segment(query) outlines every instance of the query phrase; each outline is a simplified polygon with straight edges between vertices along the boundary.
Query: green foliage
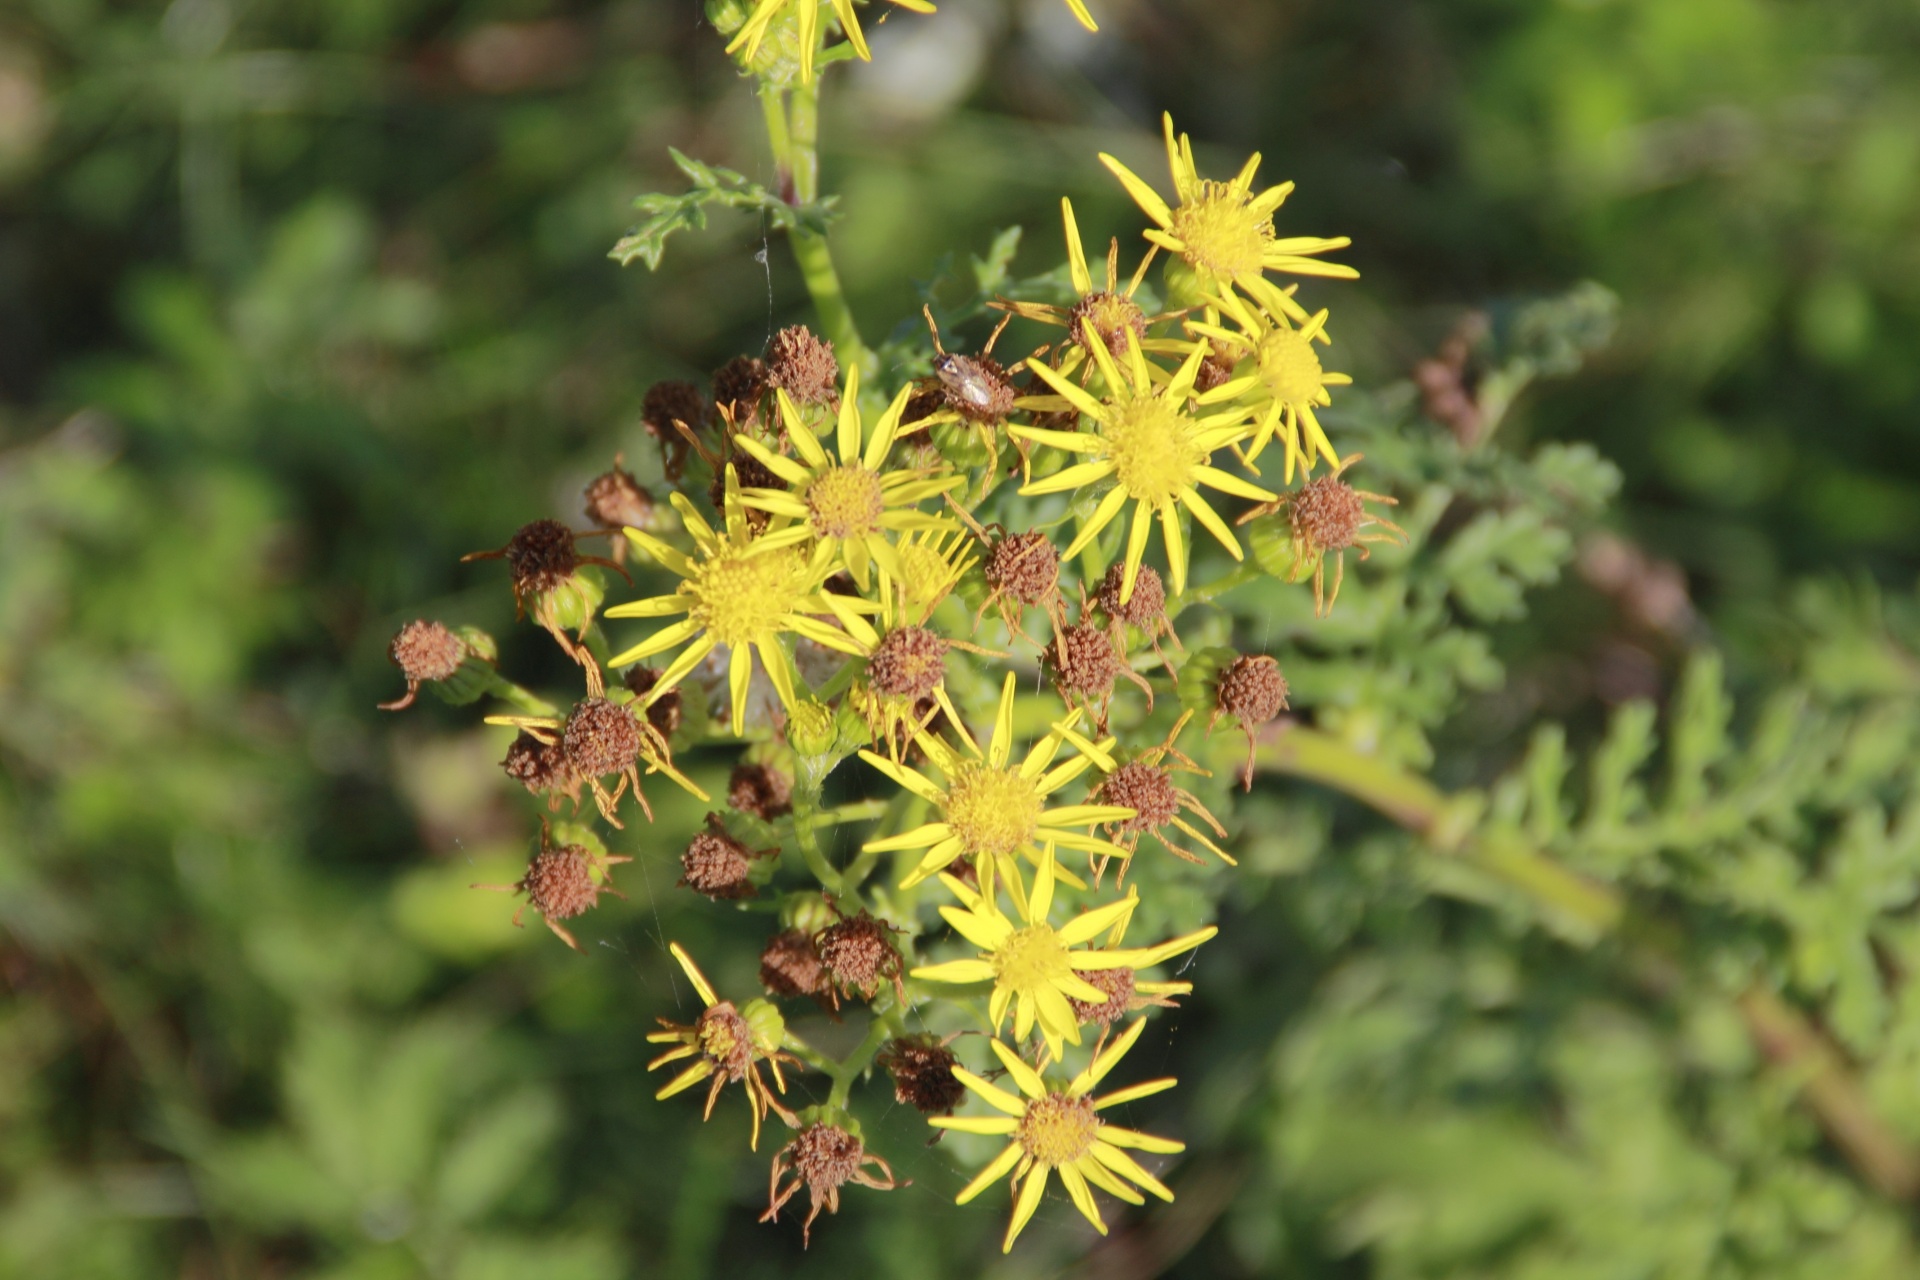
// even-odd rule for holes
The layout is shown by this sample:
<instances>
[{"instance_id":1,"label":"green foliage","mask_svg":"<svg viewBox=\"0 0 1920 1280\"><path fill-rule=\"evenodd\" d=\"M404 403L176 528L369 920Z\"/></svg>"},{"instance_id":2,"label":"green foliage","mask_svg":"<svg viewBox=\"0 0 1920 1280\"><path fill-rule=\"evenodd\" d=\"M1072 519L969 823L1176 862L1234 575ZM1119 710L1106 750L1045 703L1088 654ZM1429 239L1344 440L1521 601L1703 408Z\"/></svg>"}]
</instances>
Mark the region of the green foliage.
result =
<instances>
[{"instance_id":1,"label":"green foliage","mask_svg":"<svg viewBox=\"0 0 1920 1280\"><path fill-rule=\"evenodd\" d=\"M655 271L660 266L667 238L678 230L706 228L708 205L758 212L767 228L785 232L799 226L824 235L834 216L835 197L796 206L739 173L690 158L675 148L668 148L673 164L693 183L692 189L679 195L649 194L635 198L633 207L645 216L642 222L617 242L608 255L625 267L638 259Z\"/></svg>"}]
</instances>

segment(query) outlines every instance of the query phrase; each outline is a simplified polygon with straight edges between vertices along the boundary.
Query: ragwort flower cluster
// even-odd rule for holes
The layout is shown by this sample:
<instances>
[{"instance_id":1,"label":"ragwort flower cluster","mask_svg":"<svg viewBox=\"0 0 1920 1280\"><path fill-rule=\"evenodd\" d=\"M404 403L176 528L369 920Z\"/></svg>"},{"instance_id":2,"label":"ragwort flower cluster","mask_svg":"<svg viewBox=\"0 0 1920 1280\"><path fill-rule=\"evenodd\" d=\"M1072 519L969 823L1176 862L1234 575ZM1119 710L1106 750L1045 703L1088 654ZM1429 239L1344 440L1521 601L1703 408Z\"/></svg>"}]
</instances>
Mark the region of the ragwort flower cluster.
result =
<instances>
[{"instance_id":1,"label":"ragwort flower cluster","mask_svg":"<svg viewBox=\"0 0 1920 1280\"><path fill-rule=\"evenodd\" d=\"M623 863L662 858L657 842L617 836L630 809L653 820L652 779L676 784L658 819L684 833L682 914L712 913L703 935L757 933L759 989L716 987L678 941L667 952L697 998L653 1033L662 1100L704 1085L704 1116L736 1085L748 1104L748 1146L774 1121L792 1131L773 1160L767 1220L806 1189L802 1242L848 1184L884 1192L902 1185L861 1130L863 1105L911 1105L936 1130L1006 1139L958 1194L965 1203L1005 1179L1012 1193L1009 1250L1055 1183L1097 1232L1108 1230L1100 1200L1172 1199L1165 1176L1182 1143L1108 1122L1113 1109L1174 1087L1162 1078L1096 1093L1158 1014L1194 989L1185 973L1217 930L1207 923L1128 944L1127 932L1171 880L1232 875L1232 819L1209 759L1249 780L1289 691L1273 655L1188 649L1181 634L1186 607L1275 570L1270 556L1247 560L1236 525L1291 553L1279 570L1326 611L1340 590L1343 553L1401 533L1363 505L1392 499L1351 488L1327 411L1347 376L1326 370L1329 310L1307 310L1293 277L1352 277L1326 257L1347 241L1276 230L1291 184L1256 188L1257 155L1226 181L1201 177L1191 142L1165 121L1170 195L1102 155L1149 219L1138 268L1123 285L1117 236L1096 281L1070 204L1062 201L1067 270L1044 289L989 301L1006 316L977 356L947 353L929 308L927 344L876 361L845 314L824 241L794 240L828 334L796 326L716 371L710 395L691 383L661 383L644 398L660 466L616 464L586 488L587 530L536 519L502 548L514 601L580 669L583 691L565 708L507 679L484 632L412 621L393 643L409 703L422 686L459 705L490 697L507 704L487 722L515 731L504 772L554 811L514 892L569 946ZM808 162L785 109L843 49L869 57L853 4L761 0L716 22L764 98L777 162ZM860 1017L868 1030L841 1059L817 1047L808 1027ZM1247 752L1213 738L1175 746L1196 715L1242 728ZM990 354L1010 319L1033 329L1017 360ZM927 376L881 389L882 372L918 361ZM1172 302L1162 303L1147 275L1159 255ZM718 806L697 779L731 770ZM632 595L609 602L609 573L631 578ZM577 549L595 535L613 540L606 556ZM1277 476L1259 468L1271 446L1284 461ZM766 50L800 51L792 68ZM751 952L723 972L752 972Z\"/></svg>"}]
</instances>

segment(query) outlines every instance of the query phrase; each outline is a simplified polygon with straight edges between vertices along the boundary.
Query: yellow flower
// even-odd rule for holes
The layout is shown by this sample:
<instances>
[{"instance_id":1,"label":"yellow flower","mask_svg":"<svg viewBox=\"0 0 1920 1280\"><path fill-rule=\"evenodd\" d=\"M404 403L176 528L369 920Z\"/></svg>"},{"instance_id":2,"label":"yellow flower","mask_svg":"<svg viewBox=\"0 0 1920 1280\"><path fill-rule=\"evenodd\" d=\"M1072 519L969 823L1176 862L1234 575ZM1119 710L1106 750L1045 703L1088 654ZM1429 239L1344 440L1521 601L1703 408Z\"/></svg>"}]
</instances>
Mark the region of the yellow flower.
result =
<instances>
[{"instance_id":1,"label":"yellow flower","mask_svg":"<svg viewBox=\"0 0 1920 1280\"><path fill-rule=\"evenodd\" d=\"M709 1118L721 1089L727 1082L742 1081L753 1115L751 1147L756 1150L762 1119L769 1109L797 1128L797 1118L777 1101L759 1073L759 1062L766 1061L782 1094L785 1089L781 1060L798 1064L798 1059L780 1050L785 1038L784 1020L775 1006L763 999L754 999L738 1010L731 1002L718 1000L712 986L678 943L671 943L670 952L688 976L705 1008L692 1026L657 1018L664 1030L648 1034L648 1042L677 1044L648 1064L648 1071L689 1058L698 1058L655 1093L658 1100L667 1098L711 1078L703 1119Z\"/></svg>"},{"instance_id":2,"label":"yellow flower","mask_svg":"<svg viewBox=\"0 0 1920 1280\"><path fill-rule=\"evenodd\" d=\"M776 453L748 435L735 436L735 444L788 484L791 489L751 488L742 491L743 505L798 522L762 537L772 545L793 545L814 539L811 571L823 578L842 562L863 592L871 586L871 565L877 562L884 578L901 579L905 570L887 535L891 531L949 529L953 521L914 509L917 503L965 482L964 475L934 476L922 471L882 471L913 386L904 386L868 433L857 403L858 367L849 367L838 414L836 459L808 427L784 388L776 391L780 412L799 460Z\"/></svg>"},{"instance_id":3,"label":"yellow flower","mask_svg":"<svg viewBox=\"0 0 1920 1280\"><path fill-rule=\"evenodd\" d=\"M1048 798L1096 762L1109 765L1112 739L1097 744L1074 731L1081 714L1073 710L1036 744L1018 766L1011 765L1016 674L1006 673L990 748L983 753L954 711L947 713L965 749L957 749L931 734L920 733L916 740L948 783L943 788L919 772L865 749L860 756L902 787L936 807L941 817L904 833L864 844L868 853L921 848L928 850L900 887L916 885L962 856L974 856L981 871L992 862L1005 874L1015 867L1013 856L1018 853L1038 865L1042 861L1039 839L1102 856L1126 857L1120 845L1071 829L1130 818L1133 811L1109 805L1076 805L1048 808ZM1072 744L1079 754L1058 766L1052 764L1062 745Z\"/></svg>"},{"instance_id":4,"label":"yellow flower","mask_svg":"<svg viewBox=\"0 0 1920 1280\"><path fill-rule=\"evenodd\" d=\"M1013 435L1093 458L1028 484L1019 491L1023 496L1075 491L1108 479L1114 483L1061 558L1068 560L1117 517L1129 499L1136 504L1125 555L1121 600L1129 601L1156 514L1160 517L1175 596L1186 590L1188 551L1180 528L1179 508L1183 506L1238 560L1243 554L1231 531L1198 490L1200 485L1255 501L1273 501L1276 495L1209 465L1213 451L1244 438L1250 431L1243 408L1203 417L1192 416L1186 409L1206 347L1197 347L1158 394L1138 339L1127 335L1128 377L1123 378L1103 343L1090 349L1105 378L1110 397L1102 402L1038 362L1029 367L1073 406L1098 424L1097 432L1069 432L1015 426Z\"/></svg>"},{"instance_id":5,"label":"yellow flower","mask_svg":"<svg viewBox=\"0 0 1920 1280\"><path fill-rule=\"evenodd\" d=\"M731 56L745 47L745 62L751 63L771 26L782 11L791 7L796 11L800 57L800 79L803 84L811 83L818 42L819 0L761 0L724 50ZM858 21L852 0L833 0L834 11L856 54L863 60L871 60L871 54ZM933 13L936 7L927 0L891 0L896 6L920 13Z\"/></svg>"},{"instance_id":6,"label":"yellow flower","mask_svg":"<svg viewBox=\"0 0 1920 1280\"><path fill-rule=\"evenodd\" d=\"M1126 898L1085 912L1057 930L1048 922L1057 874L1052 844L1044 851L1030 896L1012 888L1023 924L1017 926L998 909L992 870L983 868L978 893L954 876L942 875L942 880L968 908L941 907L941 914L958 933L983 950L983 956L917 968L909 976L924 980L951 983L993 982L988 1012L997 1035L1010 1009L1014 1015L1014 1037L1023 1042L1037 1025L1053 1059L1062 1058L1064 1043L1080 1044L1079 1020L1068 998L1100 1005L1111 994L1081 977L1079 971L1146 968L1201 945L1219 932L1213 925L1152 948L1074 950L1107 929L1122 929L1138 903L1137 890Z\"/></svg>"},{"instance_id":7,"label":"yellow flower","mask_svg":"<svg viewBox=\"0 0 1920 1280\"><path fill-rule=\"evenodd\" d=\"M1313 410L1332 404L1326 388L1351 384L1348 374L1325 371L1313 344L1331 342L1325 330L1328 313L1324 308L1294 328L1282 309L1251 307L1230 291L1209 301L1237 322L1238 332L1205 322L1188 322L1190 331L1221 343L1254 363L1250 371L1196 397L1199 404L1208 405L1239 401L1256 408L1265 406L1244 457L1250 465L1279 430L1286 447L1285 480L1291 484L1296 464L1309 473L1320 456L1336 467L1340 461ZM1269 285L1266 290L1291 303L1290 297Z\"/></svg>"},{"instance_id":8,"label":"yellow flower","mask_svg":"<svg viewBox=\"0 0 1920 1280\"><path fill-rule=\"evenodd\" d=\"M1145 232L1147 240L1181 257L1197 274L1217 282L1258 280L1267 269L1332 278L1358 278L1352 267L1320 261L1316 256L1349 246L1350 238L1295 237L1276 239L1272 217L1294 188L1290 181L1254 194L1252 183L1261 157L1255 153L1230 183L1199 178L1187 135L1176 138L1170 113L1162 121L1169 164L1178 204L1170 207L1153 189L1113 156L1103 153L1099 157L1159 228Z\"/></svg>"},{"instance_id":9,"label":"yellow flower","mask_svg":"<svg viewBox=\"0 0 1920 1280\"><path fill-rule=\"evenodd\" d=\"M1168 1090L1178 1082L1171 1078L1151 1080L1094 1099L1090 1093L1140 1037L1146 1022L1142 1018L1062 1088L1050 1088L1042 1077L997 1039L991 1046L1020 1093L1012 1094L958 1066L952 1075L1002 1115L978 1117L930 1117L929 1123L941 1128L1010 1138L1008 1147L959 1193L956 1203L966 1203L1011 1171L1018 1196L1002 1250L1006 1253L1037 1208L1050 1175L1057 1173L1077 1208L1103 1235L1106 1230L1090 1191L1096 1186L1133 1205L1145 1203L1134 1185L1170 1202L1174 1194L1126 1153L1126 1149L1173 1155L1185 1149L1183 1143L1100 1122L1099 1111Z\"/></svg>"},{"instance_id":10,"label":"yellow flower","mask_svg":"<svg viewBox=\"0 0 1920 1280\"><path fill-rule=\"evenodd\" d=\"M797 704L790 661L778 638L783 633L796 634L843 652L858 655L861 646L843 631L814 617L833 611L817 588L822 577L793 543L750 536L734 470L729 466L726 475L724 534L715 531L681 493L669 495L697 546L695 556L687 556L653 535L631 527L625 531L631 543L683 580L674 593L635 601L605 610L610 618L688 616L611 659L610 665L621 666L685 645L645 696L641 710L672 689L718 645L728 646L732 725L736 734L743 733L753 650L757 650L777 693L789 708Z\"/></svg>"},{"instance_id":11,"label":"yellow flower","mask_svg":"<svg viewBox=\"0 0 1920 1280\"><path fill-rule=\"evenodd\" d=\"M1103 342L1116 360L1126 355L1125 333L1130 329L1149 351L1157 348L1146 336L1151 325L1166 316L1148 316L1134 297L1158 248L1151 246L1123 291L1119 285L1117 238L1110 243L1104 288L1096 290L1070 201L1064 197L1061 202L1071 281L1077 300L1069 307L1025 301L997 300L990 305L1026 318L1068 329L1074 347L1068 349L1057 371L1067 374L1080 367L1093 343Z\"/></svg>"}]
</instances>

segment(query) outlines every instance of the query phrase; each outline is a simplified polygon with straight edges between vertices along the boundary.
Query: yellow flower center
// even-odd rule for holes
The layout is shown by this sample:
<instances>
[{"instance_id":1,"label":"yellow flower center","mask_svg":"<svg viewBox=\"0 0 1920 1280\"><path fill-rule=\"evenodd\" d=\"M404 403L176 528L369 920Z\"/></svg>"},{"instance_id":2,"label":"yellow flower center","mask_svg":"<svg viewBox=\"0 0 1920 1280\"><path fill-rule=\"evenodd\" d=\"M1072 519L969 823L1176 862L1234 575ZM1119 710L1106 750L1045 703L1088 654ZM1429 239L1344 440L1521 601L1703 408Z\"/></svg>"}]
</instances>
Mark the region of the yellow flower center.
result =
<instances>
[{"instance_id":1,"label":"yellow flower center","mask_svg":"<svg viewBox=\"0 0 1920 1280\"><path fill-rule=\"evenodd\" d=\"M998 857L1012 853L1032 839L1043 804L1031 780L1021 777L1016 770L995 770L979 763L966 763L948 789L946 820L968 851Z\"/></svg>"},{"instance_id":2,"label":"yellow flower center","mask_svg":"<svg viewBox=\"0 0 1920 1280\"><path fill-rule=\"evenodd\" d=\"M1043 922L1021 929L1008 936L993 953L990 962L994 970L997 984L1017 991L1034 991L1071 972L1067 950L1051 927Z\"/></svg>"},{"instance_id":3,"label":"yellow flower center","mask_svg":"<svg viewBox=\"0 0 1920 1280\"><path fill-rule=\"evenodd\" d=\"M692 590L698 602L689 615L717 642L731 647L771 637L798 600L794 584L805 567L797 551L787 548L755 554L751 549L725 545L704 565Z\"/></svg>"},{"instance_id":4,"label":"yellow flower center","mask_svg":"<svg viewBox=\"0 0 1920 1280\"><path fill-rule=\"evenodd\" d=\"M1091 1097L1075 1097L1062 1093L1051 1093L1044 1097L1030 1101L1015 1137L1020 1146L1040 1164L1055 1167L1070 1164L1085 1154L1097 1138L1099 1126Z\"/></svg>"},{"instance_id":5,"label":"yellow flower center","mask_svg":"<svg viewBox=\"0 0 1920 1280\"><path fill-rule=\"evenodd\" d=\"M1277 328L1260 342L1258 356L1260 375L1275 400L1284 404L1301 405L1313 402L1322 387L1322 367L1312 342L1297 331Z\"/></svg>"},{"instance_id":6,"label":"yellow flower center","mask_svg":"<svg viewBox=\"0 0 1920 1280\"><path fill-rule=\"evenodd\" d=\"M815 533L821 537L846 538L864 537L879 530L884 508L884 496L879 476L859 465L843 465L828 470L812 481L805 494Z\"/></svg>"},{"instance_id":7,"label":"yellow flower center","mask_svg":"<svg viewBox=\"0 0 1920 1280\"><path fill-rule=\"evenodd\" d=\"M1127 351L1126 332L1131 329L1138 338L1145 338L1147 326L1145 315L1139 305L1126 295L1099 290L1083 297L1070 310L1072 336L1082 347L1090 349L1094 341L1103 341L1112 355L1117 358L1125 357Z\"/></svg>"},{"instance_id":8,"label":"yellow flower center","mask_svg":"<svg viewBox=\"0 0 1920 1280\"><path fill-rule=\"evenodd\" d=\"M1191 483L1193 469L1205 461L1205 454L1193 444L1193 424L1175 406L1160 397L1134 399L1116 405L1114 416L1103 428L1119 484L1130 495L1155 507L1171 503L1177 493Z\"/></svg>"},{"instance_id":9,"label":"yellow flower center","mask_svg":"<svg viewBox=\"0 0 1920 1280\"><path fill-rule=\"evenodd\" d=\"M1202 180L1190 198L1172 211L1171 233L1186 246L1181 256L1196 269L1227 279L1259 275L1264 270L1264 253L1274 234L1271 216L1260 218L1249 212L1251 196L1234 188L1231 184Z\"/></svg>"}]
</instances>

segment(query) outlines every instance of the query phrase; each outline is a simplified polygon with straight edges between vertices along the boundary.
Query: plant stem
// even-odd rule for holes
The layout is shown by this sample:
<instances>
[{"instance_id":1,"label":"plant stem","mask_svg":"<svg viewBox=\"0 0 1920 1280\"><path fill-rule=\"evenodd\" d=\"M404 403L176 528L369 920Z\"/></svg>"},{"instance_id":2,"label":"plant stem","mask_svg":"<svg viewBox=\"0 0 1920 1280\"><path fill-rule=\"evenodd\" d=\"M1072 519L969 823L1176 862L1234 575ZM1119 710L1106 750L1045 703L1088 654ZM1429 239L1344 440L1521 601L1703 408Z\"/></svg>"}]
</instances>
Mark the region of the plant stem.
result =
<instances>
[{"instance_id":1,"label":"plant stem","mask_svg":"<svg viewBox=\"0 0 1920 1280\"><path fill-rule=\"evenodd\" d=\"M828 1102L829 1107L845 1108L853 1082L871 1065L875 1056L894 1030L888 1018L877 1013L870 1020L868 1032L862 1041L832 1072L833 1082Z\"/></svg>"},{"instance_id":2,"label":"plant stem","mask_svg":"<svg viewBox=\"0 0 1920 1280\"><path fill-rule=\"evenodd\" d=\"M816 826L822 824L817 789L796 778L796 785L792 793L793 825L797 843L809 870L826 891L838 897L846 897L847 890L841 873L829 863L818 841Z\"/></svg>"},{"instance_id":3,"label":"plant stem","mask_svg":"<svg viewBox=\"0 0 1920 1280\"><path fill-rule=\"evenodd\" d=\"M818 94L817 83L792 88L790 107L782 91L763 85L760 94L769 143L777 166L782 196L798 207L819 200L818 123ZM824 235L799 225L788 231L794 255L813 302L825 337L832 342L843 365L856 363L868 371L874 362L859 332Z\"/></svg>"}]
</instances>

